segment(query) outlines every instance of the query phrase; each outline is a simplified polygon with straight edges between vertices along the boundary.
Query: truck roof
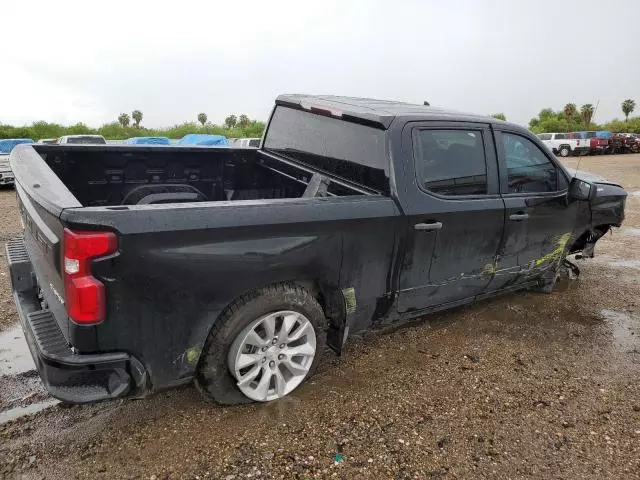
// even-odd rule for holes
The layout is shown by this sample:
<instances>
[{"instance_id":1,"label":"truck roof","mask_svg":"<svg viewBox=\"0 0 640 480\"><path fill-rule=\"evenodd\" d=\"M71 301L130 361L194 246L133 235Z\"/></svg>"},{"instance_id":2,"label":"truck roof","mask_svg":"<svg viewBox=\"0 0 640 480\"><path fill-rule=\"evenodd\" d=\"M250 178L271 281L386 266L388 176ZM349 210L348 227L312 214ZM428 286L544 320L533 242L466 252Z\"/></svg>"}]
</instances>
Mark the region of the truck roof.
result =
<instances>
[{"instance_id":1,"label":"truck roof","mask_svg":"<svg viewBox=\"0 0 640 480\"><path fill-rule=\"evenodd\" d=\"M503 122L492 117L471 114L403 102L365 98L322 95L286 94L277 97L275 104L312 111L328 111L335 117L356 119L368 123L372 123L387 129L396 117L417 117L424 120L443 120L447 117L460 121L480 121L484 123L501 123Z\"/></svg>"}]
</instances>

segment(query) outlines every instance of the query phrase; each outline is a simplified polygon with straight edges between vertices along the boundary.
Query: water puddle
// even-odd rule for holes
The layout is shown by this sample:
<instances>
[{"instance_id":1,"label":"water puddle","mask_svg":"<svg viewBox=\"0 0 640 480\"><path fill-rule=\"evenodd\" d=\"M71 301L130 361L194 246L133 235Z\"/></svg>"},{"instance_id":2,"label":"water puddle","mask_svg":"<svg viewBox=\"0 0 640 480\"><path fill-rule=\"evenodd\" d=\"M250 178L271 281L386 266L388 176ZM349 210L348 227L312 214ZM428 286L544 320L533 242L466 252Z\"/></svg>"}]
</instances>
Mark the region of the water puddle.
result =
<instances>
[{"instance_id":1,"label":"water puddle","mask_svg":"<svg viewBox=\"0 0 640 480\"><path fill-rule=\"evenodd\" d=\"M21 328L19 325L4 332L0 333L0 376L5 375L15 375L35 369L35 365L32 358Z\"/></svg>"},{"instance_id":2,"label":"water puddle","mask_svg":"<svg viewBox=\"0 0 640 480\"><path fill-rule=\"evenodd\" d=\"M23 407L21 406L0 412L0 425L14 420L26 415L30 415L51 407L60 403L60 401L56 399L50 399L45 401L31 404Z\"/></svg>"},{"instance_id":3,"label":"water puddle","mask_svg":"<svg viewBox=\"0 0 640 480\"><path fill-rule=\"evenodd\" d=\"M614 342L619 346L625 349L625 353L632 353L636 352L640 354L639 346L640 348L640 317L628 312L609 309L603 309L600 313L605 320L611 325Z\"/></svg>"}]
</instances>

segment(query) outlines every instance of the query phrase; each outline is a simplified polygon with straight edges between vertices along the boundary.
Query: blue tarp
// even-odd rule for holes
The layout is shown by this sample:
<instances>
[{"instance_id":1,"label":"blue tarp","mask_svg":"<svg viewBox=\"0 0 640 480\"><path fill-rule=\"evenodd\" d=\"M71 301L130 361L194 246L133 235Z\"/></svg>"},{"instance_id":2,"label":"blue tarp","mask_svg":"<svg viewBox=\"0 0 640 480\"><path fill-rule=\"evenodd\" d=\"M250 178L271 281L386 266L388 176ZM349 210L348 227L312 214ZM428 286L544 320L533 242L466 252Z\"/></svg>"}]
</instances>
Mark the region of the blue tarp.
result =
<instances>
[{"instance_id":1,"label":"blue tarp","mask_svg":"<svg viewBox=\"0 0 640 480\"><path fill-rule=\"evenodd\" d=\"M608 131L598 131L597 130L596 135L598 138L609 138L613 136L612 132Z\"/></svg>"},{"instance_id":2,"label":"blue tarp","mask_svg":"<svg viewBox=\"0 0 640 480\"><path fill-rule=\"evenodd\" d=\"M0 153L4 153L6 154L10 153L15 146L19 144L34 143L33 139L24 138L22 139L8 139L0 140Z\"/></svg>"},{"instance_id":3,"label":"blue tarp","mask_svg":"<svg viewBox=\"0 0 640 480\"><path fill-rule=\"evenodd\" d=\"M123 144L138 145L170 145L170 140L166 137L133 137L123 141Z\"/></svg>"},{"instance_id":4,"label":"blue tarp","mask_svg":"<svg viewBox=\"0 0 640 480\"><path fill-rule=\"evenodd\" d=\"M188 134L178 141L177 145L191 145L214 146L228 146L228 142L226 137L221 135L203 134Z\"/></svg>"}]
</instances>

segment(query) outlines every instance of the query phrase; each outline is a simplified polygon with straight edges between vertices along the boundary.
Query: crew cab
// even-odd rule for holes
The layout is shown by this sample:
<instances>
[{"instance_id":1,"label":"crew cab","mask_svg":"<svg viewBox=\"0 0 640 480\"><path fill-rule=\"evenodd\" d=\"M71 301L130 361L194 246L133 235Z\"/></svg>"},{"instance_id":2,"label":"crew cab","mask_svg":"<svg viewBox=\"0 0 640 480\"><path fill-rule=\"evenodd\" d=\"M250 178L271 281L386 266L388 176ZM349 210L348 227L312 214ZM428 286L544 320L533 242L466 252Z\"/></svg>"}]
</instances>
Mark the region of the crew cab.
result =
<instances>
[{"instance_id":1,"label":"crew cab","mask_svg":"<svg viewBox=\"0 0 640 480\"><path fill-rule=\"evenodd\" d=\"M589 140L578 138L571 138L570 133L543 133L538 135L538 137L553 153L562 157L566 157L572 155L584 155L589 153L590 148L590 144Z\"/></svg>"},{"instance_id":2,"label":"crew cab","mask_svg":"<svg viewBox=\"0 0 640 480\"><path fill-rule=\"evenodd\" d=\"M626 193L621 186L594 176L570 174L541 141L522 127L488 117L447 112L423 105L345 97L284 95L277 98L260 149L234 148L207 149L195 146L43 145L18 146L11 155L20 213L25 226L23 235L9 242L7 254L16 305L23 329L43 382L53 395L65 401L79 403L131 395L141 395L194 380L205 397L221 404L274 400L287 395L311 375L326 344L338 354L354 332L398 324L420 316L503 293L525 289L551 290L567 254L581 252L589 258L599 237L623 222Z\"/></svg>"}]
</instances>

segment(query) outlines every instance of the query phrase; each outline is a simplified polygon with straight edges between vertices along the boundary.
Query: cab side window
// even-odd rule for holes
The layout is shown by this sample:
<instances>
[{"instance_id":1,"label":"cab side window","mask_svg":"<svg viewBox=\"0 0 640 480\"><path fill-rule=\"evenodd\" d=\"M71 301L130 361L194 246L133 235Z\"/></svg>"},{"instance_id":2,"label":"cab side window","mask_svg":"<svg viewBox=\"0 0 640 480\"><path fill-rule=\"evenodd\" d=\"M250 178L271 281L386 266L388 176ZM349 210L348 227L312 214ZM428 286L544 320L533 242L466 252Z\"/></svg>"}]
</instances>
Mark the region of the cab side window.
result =
<instances>
[{"instance_id":1,"label":"cab side window","mask_svg":"<svg viewBox=\"0 0 640 480\"><path fill-rule=\"evenodd\" d=\"M412 139L417 181L422 189L442 196L482 195L487 193L487 171L482 130L425 129L412 131Z\"/></svg>"},{"instance_id":2,"label":"cab side window","mask_svg":"<svg viewBox=\"0 0 640 480\"><path fill-rule=\"evenodd\" d=\"M567 181L559 170L547 157L539 147L528 139L519 135L502 132L502 140L505 154L508 180L508 193L535 193L554 192L567 188Z\"/></svg>"}]
</instances>

